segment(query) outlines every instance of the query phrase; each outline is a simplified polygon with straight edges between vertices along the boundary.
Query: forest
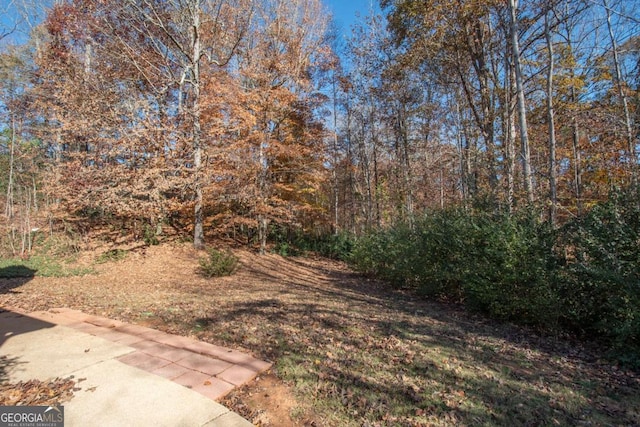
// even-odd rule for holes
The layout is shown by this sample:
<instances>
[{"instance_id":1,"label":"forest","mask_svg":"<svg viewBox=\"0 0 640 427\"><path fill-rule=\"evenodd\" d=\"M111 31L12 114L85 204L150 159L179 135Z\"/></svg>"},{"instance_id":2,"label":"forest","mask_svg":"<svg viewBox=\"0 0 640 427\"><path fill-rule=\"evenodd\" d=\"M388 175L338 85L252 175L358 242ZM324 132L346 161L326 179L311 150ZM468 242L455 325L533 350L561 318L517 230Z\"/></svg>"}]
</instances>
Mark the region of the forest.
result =
<instances>
[{"instance_id":1,"label":"forest","mask_svg":"<svg viewBox=\"0 0 640 427\"><path fill-rule=\"evenodd\" d=\"M547 331L560 331L603 342L619 362L640 367L640 202L638 156L640 129L640 11L637 0L469 0L443 1L380 0L380 15L371 12L350 29L339 30L322 0L61 0L50 3L4 2L0 24L0 252L4 258L28 258L55 237L78 244L87 239L118 235L150 245L171 238L189 239L197 249L227 244L288 255L310 250L349 261L357 270L424 297L462 304L473 311Z\"/></svg>"}]
</instances>

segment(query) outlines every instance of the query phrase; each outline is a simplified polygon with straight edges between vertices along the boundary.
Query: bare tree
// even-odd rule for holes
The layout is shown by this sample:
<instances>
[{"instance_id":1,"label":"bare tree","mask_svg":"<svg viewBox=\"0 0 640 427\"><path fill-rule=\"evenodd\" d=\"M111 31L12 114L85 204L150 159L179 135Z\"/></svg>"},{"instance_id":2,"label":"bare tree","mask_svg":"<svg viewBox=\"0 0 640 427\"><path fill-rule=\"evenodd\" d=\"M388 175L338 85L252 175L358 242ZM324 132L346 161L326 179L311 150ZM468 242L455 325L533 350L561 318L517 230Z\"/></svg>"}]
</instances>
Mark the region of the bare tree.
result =
<instances>
[{"instance_id":1,"label":"bare tree","mask_svg":"<svg viewBox=\"0 0 640 427\"><path fill-rule=\"evenodd\" d=\"M549 60L547 71L546 100L548 126L549 132L549 173L550 205L550 220L554 225L556 221L558 199L557 195L556 149L555 115L553 99L553 78L555 70L555 63L553 43L551 31L551 16L552 12L550 9L545 15L545 36L547 49Z\"/></svg>"},{"instance_id":2,"label":"bare tree","mask_svg":"<svg viewBox=\"0 0 640 427\"><path fill-rule=\"evenodd\" d=\"M177 86L179 93L179 112L184 123L191 123L188 137L191 147L194 200L194 222L193 241L195 248L204 248L203 189L203 145L201 115L201 106L203 82L202 77L203 70L209 67L224 67L230 62L249 28L254 8L253 0L126 0L119 8L119 22L109 21L113 34L117 37L128 60L133 63L158 91L166 92ZM135 40L121 37L118 25L129 25L133 32L147 39L147 46L154 50L157 58L162 58L165 62L160 69L166 73L164 86L156 87L156 81L149 73L149 64L142 61L145 57L139 57Z\"/></svg>"},{"instance_id":3,"label":"bare tree","mask_svg":"<svg viewBox=\"0 0 640 427\"><path fill-rule=\"evenodd\" d=\"M624 86L619 55L619 50L612 23L612 11L607 0L602 0L604 8L606 12L607 22L607 28L611 43L615 74L614 80L623 109L625 130L625 136L627 141L628 159L629 165L631 169L633 183L637 183L637 156L633 133L633 129L628 99Z\"/></svg>"},{"instance_id":4,"label":"bare tree","mask_svg":"<svg viewBox=\"0 0 640 427\"><path fill-rule=\"evenodd\" d=\"M524 185L527 199L530 204L534 201L530 151L526 110L526 104L522 71L521 57L519 44L517 18L518 0L509 0L510 22L511 45L516 79L516 87L518 114L521 143L521 159L523 170Z\"/></svg>"}]
</instances>

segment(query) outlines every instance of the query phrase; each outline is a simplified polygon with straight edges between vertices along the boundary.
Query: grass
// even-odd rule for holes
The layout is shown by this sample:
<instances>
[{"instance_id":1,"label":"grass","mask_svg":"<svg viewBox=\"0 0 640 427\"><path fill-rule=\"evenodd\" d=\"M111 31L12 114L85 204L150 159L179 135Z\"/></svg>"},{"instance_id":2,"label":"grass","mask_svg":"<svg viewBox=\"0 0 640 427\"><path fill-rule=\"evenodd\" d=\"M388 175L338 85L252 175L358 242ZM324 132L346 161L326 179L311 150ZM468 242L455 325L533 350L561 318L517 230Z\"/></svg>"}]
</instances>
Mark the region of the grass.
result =
<instances>
[{"instance_id":1,"label":"grass","mask_svg":"<svg viewBox=\"0 0 640 427\"><path fill-rule=\"evenodd\" d=\"M57 260L45 255L35 255L25 260L18 258L0 260L0 278L25 278L37 276L44 277L60 277L81 276L87 274L92 274L93 269L85 267L74 267L68 262Z\"/></svg>"}]
</instances>

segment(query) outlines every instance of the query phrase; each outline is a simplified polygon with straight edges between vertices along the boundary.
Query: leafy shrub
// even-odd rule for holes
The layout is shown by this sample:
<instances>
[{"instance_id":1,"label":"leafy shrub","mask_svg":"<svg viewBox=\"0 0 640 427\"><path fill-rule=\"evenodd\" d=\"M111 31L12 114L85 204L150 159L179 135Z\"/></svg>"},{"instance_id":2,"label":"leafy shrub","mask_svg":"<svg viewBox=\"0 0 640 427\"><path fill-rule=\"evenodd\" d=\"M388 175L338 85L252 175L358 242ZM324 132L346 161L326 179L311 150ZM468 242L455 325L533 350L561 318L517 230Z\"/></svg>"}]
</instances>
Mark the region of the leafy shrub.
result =
<instances>
[{"instance_id":1,"label":"leafy shrub","mask_svg":"<svg viewBox=\"0 0 640 427\"><path fill-rule=\"evenodd\" d=\"M567 268L563 273L559 291L566 308L563 318L565 326L586 336L594 336L609 341L613 352L626 361L640 367L640 196L637 190L615 192L608 202L597 205L590 212L566 225L563 231L563 244L568 252Z\"/></svg>"},{"instance_id":2,"label":"leafy shrub","mask_svg":"<svg viewBox=\"0 0 640 427\"><path fill-rule=\"evenodd\" d=\"M143 240L146 245L149 246L159 245L160 241L158 236L156 227L149 224L145 224L143 231Z\"/></svg>"},{"instance_id":3,"label":"leafy shrub","mask_svg":"<svg viewBox=\"0 0 640 427\"><path fill-rule=\"evenodd\" d=\"M230 250L224 251L218 250L214 248L208 249L208 256L200 258L199 262L200 266L200 273L207 278L227 276L232 275L238 267L238 259Z\"/></svg>"},{"instance_id":4,"label":"leafy shrub","mask_svg":"<svg viewBox=\"0 0 640 427\"><path fill-rule=\"evenodd\" d=\"M347 260L350 256L354 240L352 235L346 232L324 234L306 233L298 229L291 229L281 226L275 225L270 230L270 240L274 242L274 252L282 256L298 256L308 252L314 252L332 259Z\"/></svg>"},{"instance_id":5,"label":"leafy shrub","mask_svg":"<svg viewBox=\"0 0 640 427\"><path fill-rule=\"evenodd\" d=\"M103 264L109 262L113 262L122 260L126 258L128 254L128 250L118 249L113 249L105 252L99 255L96 260L96 264Z\"/></svg>"},{"instance_id":6,"label":"leafy shrub","mask_svg":"<svg viewBox=\"0 0 640 427\"><path fill-rule=\"evenodd\" d=\"M284 241L280 242L277 242L274 247L274 252L283 257L293 256L297 256L301 253L295 248L291 246L288 242Z\"/></svg>"},{"instance_id":7,"label":"leafy shrub","mask_svg":"<svg viewBox=\"0 0 640 427\"><path fill-rule=\"evenodd\" d=\"M357 240L353 250L351 261L355 268L365 273L374 275L388 281L392 286L413 288L421 295L456 302L463 302L470 308L504 320L515 320L523 323L547 326L555 321L558 311L558 303L554 291L555 272L559 261L554 252L555 237L551 228L536 220L533 214L517 217L479 212L469 212L459 209L430 211L411 228L403 225L392 229L373 232Z\"/></svg>"},{"instance_id":8,"label":"leafy shrub","mask_svg":"<svg viewBox=\"0 0 640 427\"><path fill-rule=\"evenodd\" d=\"M322 238L317 240L317 244L315 250L322 255L333 259L346 260L351 256L351 252L353 249L354 240L352 234L345 232L339 232L341 233L327 235Z\"/></svg>"},{"instance_id":9,"label":"leafy shrub","mask_svg":"<svg viewBox=\"0 0 640 427\"><path fill-rule=\"evenodd\" d=\"M556 276L561 260L557 255L555 249L556 234L550 224L539 221L538 216L533 211L518 216L479 214L473 216L473 234L468 236L465 260L466 272L461 277L465 302L468 307L488 314L496 318L550 329L555 327L560 310L555 288Z\"/></svg>"},{"instance_id":10,"label":"leafy shrub","mask_svg":"<svg viewBox=\"0 0 640 427\"><path fill-rule=\"evenodd\" d=\"M640 193L635 190L614 193L608 202L596 205L586 214L569 222L559 230L539 218L543 216L534 211L511 214L453 209L428 212L411 228L405 225L371 232L357 239L351 252L350 262L357 270L387 280L393 287L410 287L421 295L465 304L468 308L498 318L549 330L569 330L609 346L614 356L628 365L640 368Z\"/></svg>"}]
</instances>

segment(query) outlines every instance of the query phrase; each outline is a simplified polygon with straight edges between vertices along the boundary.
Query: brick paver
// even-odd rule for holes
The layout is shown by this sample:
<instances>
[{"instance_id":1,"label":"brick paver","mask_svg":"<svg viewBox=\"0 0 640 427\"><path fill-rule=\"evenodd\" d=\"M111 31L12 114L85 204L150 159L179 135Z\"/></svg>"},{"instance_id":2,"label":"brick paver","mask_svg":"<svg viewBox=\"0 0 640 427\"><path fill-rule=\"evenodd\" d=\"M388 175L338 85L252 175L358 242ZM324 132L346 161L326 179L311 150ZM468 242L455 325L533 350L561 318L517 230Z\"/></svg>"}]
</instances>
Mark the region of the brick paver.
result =
<instances>
[{"instance_id":1,"label":"brick paver","mask_svg":"<svg viewBox=\"0 0 640 427\"><path fill-rule=\"evenodd\" d=\"M173 380L182 375L186 373L192 371L185 367L178 365L174 363L169 363L171 364L166 365L151 372L155 374L171 380Z\"/></svg>"},{"instance_id":2,"label":"brick paver","mask_svg":"<svg viewBox=\"0 0 640 427\"><path fill-rule=\"evenodd\" d=\"M214 400L218 400L229 392L234 388L234 385L226 382L215 377L211 377L203 382L193 386L192 389Z\"/></svg>"},{"instance_id":3,"label":"brick paver","mask_svg":"<svg viewBox=\"0 0 640 427\"><path fill-rule=\"evenodd\" d=\"M202 355L191 353L186 357L177 362L176 363L187 368L213 376L221 373L232 366L230 363Z\"/></svg>"},{"instance_id":4,"label":"brick paver","mask_svg":"<svg viewBox=\"0 0 640 427\"><path fill-rule=\"evenodd\" d=\"M49 322L67 326L115 342L132 347L132 352L118 358L119 361L166 378L200 393L214 400L220 399L235 387L242 385L252 380L260 373L269 369L273 364L256 359L249 355L232 349L215 345L137 325L128 324L115 320L83 313L79 311L66 308L58 308L47 311L34 312L27 315Z\"/></svg>"},{"instance_id":5,"label":"brick paver","mask_svg":"<svg viewBox=\"0 0 640 427\"><path fill-rule=\"evenodd\" d=\"M237 386L243 384L247 382L247 378L253 379L257 374L257 372L238 365L233 365L216 376L227 382Z\"/></svg>"},{"instance_id":6,"label":"brick paver","mask_svg":"<svg viewBox=\"0 0 640 427\"><path fill-rule=\"evenodd\" d=\"M170 364L168 360L156 357L139 351L135 351L135 352L127 354L118 358L122 362L140 369L151 372L155 370Z\"/></svg>"}]
</instances>

